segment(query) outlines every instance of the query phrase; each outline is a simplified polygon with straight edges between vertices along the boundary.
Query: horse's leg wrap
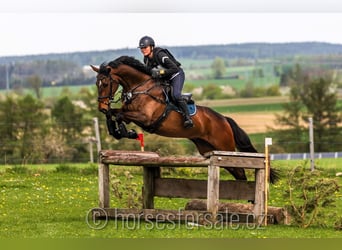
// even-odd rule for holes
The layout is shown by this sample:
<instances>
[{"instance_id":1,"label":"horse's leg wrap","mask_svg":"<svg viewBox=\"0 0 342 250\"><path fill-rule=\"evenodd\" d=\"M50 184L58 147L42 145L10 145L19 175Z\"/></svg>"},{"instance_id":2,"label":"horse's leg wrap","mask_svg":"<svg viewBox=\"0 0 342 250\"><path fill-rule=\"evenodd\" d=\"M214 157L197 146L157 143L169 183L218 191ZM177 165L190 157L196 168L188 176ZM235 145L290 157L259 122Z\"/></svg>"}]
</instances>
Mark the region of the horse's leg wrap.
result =
<instances>
[{"instance_id":1,"label":"horse's leg wrap","mask_svg":"<svg viewBox=\"0 0 342 250\"><path fill-rule=\"evenodd\" d=\"M107 127L109 134L113 136L115 139L119 139L118 140L122 138L122 136L116 125L116 123L112 118L111 114L107 114L106 117L107 118L106 121Z\"/></svg>"},{"instance_id":2,"label":"horse's leg wrap","mask_svg":"<svg viewBox=\"0 0 342 250\"><path fill-rule=\"evenodd\" d=\"M119 126L118 130L121 136L124 137L131 139L135 139L139 137L138 136L135 130L131 129L132 130L127 131L126 127L124 123L118 123L118 128Z\"/></svg>"}]
</instances>

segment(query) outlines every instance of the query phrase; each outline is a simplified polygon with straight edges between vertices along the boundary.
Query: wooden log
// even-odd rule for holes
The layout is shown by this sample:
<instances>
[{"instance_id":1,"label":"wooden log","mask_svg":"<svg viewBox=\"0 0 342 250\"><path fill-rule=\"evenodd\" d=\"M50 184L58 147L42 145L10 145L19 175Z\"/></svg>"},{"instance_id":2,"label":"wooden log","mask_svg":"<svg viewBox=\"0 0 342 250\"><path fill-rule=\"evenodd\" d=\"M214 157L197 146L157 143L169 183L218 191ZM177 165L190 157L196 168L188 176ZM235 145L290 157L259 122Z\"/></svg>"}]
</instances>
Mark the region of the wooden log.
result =
<instances>
[{"instance_id":1,"label":"wooden log","mask_svg":"<svg viewBox=\"0 0 342 250\"><path fill-rule=\"evenodd\" d=\"M224 151L214 151L206 155L211 157L211 163L208 158L197 156L199 157L176 156L160 157L157 153L153 152L129 151L103 150L100 153L100 159L102 163L117 165L137 166L156 167L207 167L211 164L222 167L240 167L254 169L264 168L264 154L254 153L228 152Z\"/></svg>"},{"instance_id":2,"label":"wooden log","mask_svg":"<svg viewBox=\"0 0 342 250\"><path fill-rule=\"evenodd\" d=\"M202 223L204 221L210 222L211 214L206 211L202 211L196 210L191 211L182 209L177 210L155 209L137 209L115 208L94 208L92 211L93 216L99 219L103 218L104 219L110 219L133 220L138 220L166 222L178 221L189 222L198 222Z\"/></svg>"},{"instance_id":3,"label":"wooden log","mask_svg":"<svg viewBox=\"0 0 342 250\"><path fill-rule=\"evenodd\" d=\"M231 203L219 203L218 208L218 212L223 212L225 211L229 213L246 214L254 214L253 209L254 205L253 204ZM268 216L273 217L268 221L273 221L274 224L289 224L290 222L290 216L286 210L285 208L278 207L268 206ZM202 211L206 209L206 201L204 200L200 200L196 199L188 202L185 206L185 210L191 210L189 211L197 210Z\"/></svg>"},{"instance_id":4,"label":"wooden log","mask_svg":"<svg viewBox=\"0 0 342 250\"><path fill-rule=\"evenodd\" d=\"M209 164L209 160L203 157L191 157L179 156L159 157L156 153L155 155L151 154L146 155L142 154L114 154L110 151L106 152L101 152L100 156L101 158L101 162L108 164L116 165L133 166L158 167L207 167Z\"/></svg>"}]
</instances>

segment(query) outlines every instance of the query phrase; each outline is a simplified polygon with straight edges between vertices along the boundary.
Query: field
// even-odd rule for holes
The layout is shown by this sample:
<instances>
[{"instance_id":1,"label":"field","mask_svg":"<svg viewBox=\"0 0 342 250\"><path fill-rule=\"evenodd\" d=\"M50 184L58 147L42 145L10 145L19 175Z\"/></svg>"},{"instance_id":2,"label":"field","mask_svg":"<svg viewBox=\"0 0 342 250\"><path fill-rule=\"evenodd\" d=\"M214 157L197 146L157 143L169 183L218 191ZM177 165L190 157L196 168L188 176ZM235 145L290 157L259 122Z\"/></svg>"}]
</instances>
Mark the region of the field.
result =
<instances>
[{"instance_id":1,"label":"field","mask_svg":"<svg viewBox=\"0 0 342 250\"><path fill-rule=\"evenodd\" d=\"M100 224L92 224L91 220L86 220L89 210L98 206L97 171L96 165L83 164L73 165L68 165L3 166L0 167L0 239L10 238L14 239L33 238L45 239L56 238L202 238L342 238L341 232L334 229L333 225L337 218L331 216L326 228L312 227L301 229L293 225L288 226L282 225L270 225L266 227L257 227L253 225L236 225L213 228L207 228L194 225L177 223L173 224L160 222L150 223L116 222L112 220L103 228L93 229ZM130 183L135 185L140 192L142 181L142 172L140 168L115 167L111 167L111 175L115 175L122 183L126 183L125 171L129 171L132 176ZM336 172L342 172L342 159L323 159L316 162L317 166L325 172L326 177L337 178L340 186L342 182L342 177L335 177ZM270 196L269 205L283 207L286 202L282 196L284 189L284 177L279 183L270 186ZM187 200L180 199L156 198L155 207L160 208L176 209L183 208ZM182 168L175 171L167 171L163 174L174 176L205 178L205 171L186 171ZM296 161L275 161L271 164L284 173L295 166L303 163ZM342 212L342 196L340 191L336 196L336 207L327 213L334 212L341 216ZM111 206L116 207L125 207L126 201L117 199L112 195ZM232 178L228 173L222 171L222 178Z\"/></svg>"}]
</instances>

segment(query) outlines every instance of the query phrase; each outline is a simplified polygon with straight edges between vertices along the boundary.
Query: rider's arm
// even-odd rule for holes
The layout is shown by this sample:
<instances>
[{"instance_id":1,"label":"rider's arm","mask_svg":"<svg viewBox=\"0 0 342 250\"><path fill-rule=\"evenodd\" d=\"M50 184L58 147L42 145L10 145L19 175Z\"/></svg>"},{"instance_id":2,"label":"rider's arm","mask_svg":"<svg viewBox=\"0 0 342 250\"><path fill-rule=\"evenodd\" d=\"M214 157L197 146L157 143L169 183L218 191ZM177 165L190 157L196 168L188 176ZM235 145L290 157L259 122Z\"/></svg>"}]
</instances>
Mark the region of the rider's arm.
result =
<instances>
[{"instance_id":1,"label":"rider's arm","mask_svg":"<svg viewBox=\"0 0 342 250\"><path fill-rule=\"evenodd\" d=\"M158 60L163 68L165 68L163 74L161 71L161 77L167 79L171 77L171 76L179 71L179 67L171 60L165 52L162 51L157 55L159 60Z\"/></svg>"}]
</instances>

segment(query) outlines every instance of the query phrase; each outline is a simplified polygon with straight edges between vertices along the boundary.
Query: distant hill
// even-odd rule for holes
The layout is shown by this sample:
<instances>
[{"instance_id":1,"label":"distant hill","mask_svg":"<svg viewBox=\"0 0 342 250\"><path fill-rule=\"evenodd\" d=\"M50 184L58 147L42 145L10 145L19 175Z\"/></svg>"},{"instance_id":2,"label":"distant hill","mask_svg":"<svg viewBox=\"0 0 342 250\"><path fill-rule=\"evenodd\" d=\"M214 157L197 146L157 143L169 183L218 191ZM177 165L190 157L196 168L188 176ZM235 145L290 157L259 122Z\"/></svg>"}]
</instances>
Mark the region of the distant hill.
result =
<instances>
[{"instance_id":1,"label":"distant hill","mask_svg":"<svg viewBox=\"0 0 342 250\"><path fill-rule=\"evenodd\" d=\"M220 45L188 46L168 47L179 61L183 62L184 69L193 69L197 61L200 66L195 68L199 71L193 73L196 77L204 75L201 70L210 68L211 61L216 57L220 57L229 63L239 63L239 66L244 65L251 65L258 60L259 71L272 77L282 71L290 69L292 64L297 63L308 65L318 66L325 69L342 69L342 44L335 44L315 42L304 42L302 43L249 43ZM94 83L94 73L90 69L89 64L99 65L104 62L108 62L115 59L120 56L125 55L132 56L138 59L142 60L142 56L138 48L127 48L114 50L62 53L5 57L0 57L0 89L12 89L29 87L33 80L38 84L45 86L89 85ZM248 74L255 74L255 72L249 72L245 71L243 78ZM232 74L237 79L239 73L235 72ZM265 67L261 68L264 62Z\"/></svg>"},{"instance_id":2,"label":"distant hill","mask_svg":"<svg viewBox=\"0 0 342 250\"><path fill-rule=\"evenodd\" d=\"M168 47L177 58L198 59L212 59L218 56L229 59L234 58L260 58L276 58L291 57L297 55L303 55L307 56L314 55L342 55L342 44L335 44L319 42L295 42L291 43L247 43L220 45L188 46ZM103 62L112 60L122 55L126 55L133 56L139 59L143 57L142 56L137 48L128 48L122 49L99 51L78 52L68 53L48 54L6 57L0 57L0 64L30 61L44 60L59 60L72 62L81 65L98 64Z\"/></svg>"}]
</instances>

